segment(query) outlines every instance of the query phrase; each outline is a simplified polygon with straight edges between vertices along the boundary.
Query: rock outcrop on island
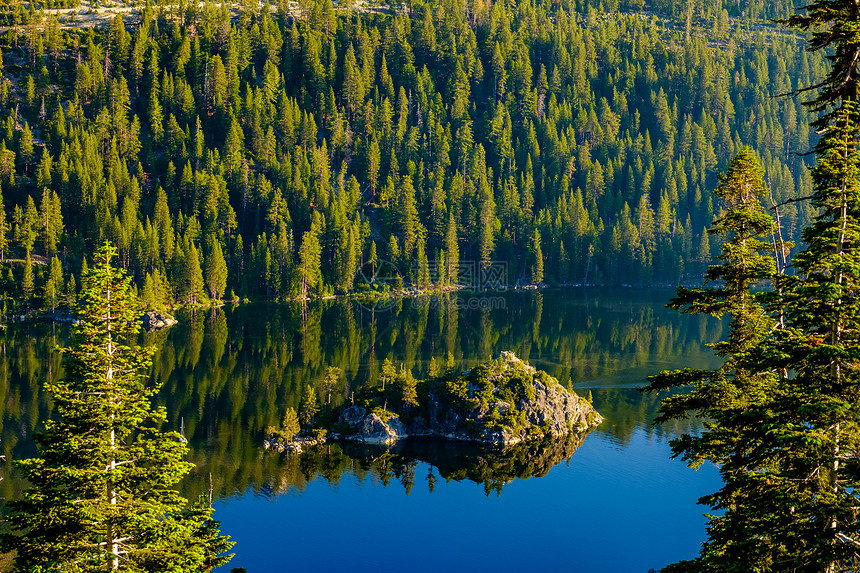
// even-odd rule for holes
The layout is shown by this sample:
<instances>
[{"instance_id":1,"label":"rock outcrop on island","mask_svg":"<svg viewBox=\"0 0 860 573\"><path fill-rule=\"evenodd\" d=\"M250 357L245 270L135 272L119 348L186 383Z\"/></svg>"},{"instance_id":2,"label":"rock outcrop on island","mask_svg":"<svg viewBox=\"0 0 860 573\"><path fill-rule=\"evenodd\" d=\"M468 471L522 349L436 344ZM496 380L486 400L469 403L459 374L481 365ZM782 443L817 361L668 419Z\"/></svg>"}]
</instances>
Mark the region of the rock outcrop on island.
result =
<instances>
[{"instance_id":1,"label":"rock outcrop on island","mask_svg":"<svg viewBox=\"0 0 860 573\"><path fill-rule=\"evenodd\" d=\"M171 315L164 313L160 313L152 311L147 311L142 317L142 325L145 331L150 332L167 328L177 324L177 320Z\"/></svg>"},{"instance_id":2,"label":"rock outcrop on island","mask_svg":"<svg viewBox=\"0 0 860 573\"><path fill-rule=\"evenodd\" d=\"M409 435L403 423L398 416L392 413L383 411L370 412L361 406L353 405L341 411L339 420L341 424L353 429L354 431L345 435L346 438L373 444L391 444Z\"/></svg>"},{"instance_id":3,"label":"rock outcrop on island","mask_svg":"<svg viewBox=\"0 0 860 573\"><path fill-rule=\"evenodd\" d=\"M522 442L585 432L600 424L603 420L590 403L564 388L555 378L528 365L510 352L503 352L499 358L461 373L449 372L420 384L422 399L417 407L412 407L399 414L377 407L369 409L356 404L345 408L338 417L344 438L367 443L391 444L406 436L442 436L452 439L470 441L500 447Z\"/></svg>"},{"instance_id":4,"label":"rock outcrop on island","mask_svg":"<svg viewBox=\"0 0 860 573\"><path fill-rule=\"evenodd\" d=\"M264 439L263 444L264 450L272 450L281 453L286 452L295 454L299 454L303 453L304 449L308 447L322 444L326 442L325 436L315 437L308 436L295 438L288 440L283 440L276 436L270 436Z\"/></svg>"}]
</instances>

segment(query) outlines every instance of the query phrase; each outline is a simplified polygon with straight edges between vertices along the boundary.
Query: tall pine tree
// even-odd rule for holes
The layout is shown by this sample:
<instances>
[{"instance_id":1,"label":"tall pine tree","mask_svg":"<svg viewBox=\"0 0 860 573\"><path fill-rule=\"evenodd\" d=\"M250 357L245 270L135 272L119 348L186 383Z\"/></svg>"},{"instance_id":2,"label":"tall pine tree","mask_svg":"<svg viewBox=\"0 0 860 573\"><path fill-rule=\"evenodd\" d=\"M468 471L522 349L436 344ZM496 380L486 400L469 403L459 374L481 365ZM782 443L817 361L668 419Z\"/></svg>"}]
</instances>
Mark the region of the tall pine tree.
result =
<instances>
[{"instance_id":1,"label":"tall pine tree","mask_svg":"<svg viewBox=\"0 0 860 573\"><path fill-rule=\"evenodd\" d=\"M759 443L753 435L760 430L761 414L772 400L777 377L770 368L759 369L751 356L769 336L776 322L767 315L759 296L752 289L761 281L772 281L776 270L771 245L762 240L774 231L774 222L761 205L760 198L768 193L762 182L763 172L751 148L743 148L734 159L715 192L725 203L725 211L708 232L724 239L716 264L709 267L705 276L706 286L699 288L680 287L669 305L684 312L731 318L727 340L710 345L725 362L715 370L688 369L662 373L650 379L649 390L681 389L693 384L693 390L663 399L658 422L681 419L693 415L706 417L705 430L695 434L686 434L672 442L673 455L682 457L695 468L707 460L720 465L723 489L700 500L722 513L711 517L708 527L708 538L698 559L668 567L667 571L764 571L773 563L778 550L765 531L758 530L758 525L766 522L757 517L759 492L768 487L770 458L758 459L752 455Z\"/></svg>"},{"instance_id":2,"label":"tall pine tree","mask_svg":"<svg viewBox=\"0 0 860 573\"><path fill-rule=\"evenodd\" d=\"M65 378L45 384L57 407L57 416L46 422L44 432L36 436L40 457L20 461L16 464L31 485L20 499L9 503L11 532L3 537L7 550L16 549L16 571L50 572L129 571L198 571L213 558L208 543L225 549L224 538L211 531L211 508L190 508L174 487L193 466L184 460L189 450L178 434L158 429L167 422L164 408L152 408L151 399L159 387L148 382L153 349L136 345L139 328L138 304L125 273L110 264L117 251L106 244L97 253L94 267L83 276L83 288L75 310L80 322L76 325L71 346L65 349Z\"/></svg>"}]
</instances>

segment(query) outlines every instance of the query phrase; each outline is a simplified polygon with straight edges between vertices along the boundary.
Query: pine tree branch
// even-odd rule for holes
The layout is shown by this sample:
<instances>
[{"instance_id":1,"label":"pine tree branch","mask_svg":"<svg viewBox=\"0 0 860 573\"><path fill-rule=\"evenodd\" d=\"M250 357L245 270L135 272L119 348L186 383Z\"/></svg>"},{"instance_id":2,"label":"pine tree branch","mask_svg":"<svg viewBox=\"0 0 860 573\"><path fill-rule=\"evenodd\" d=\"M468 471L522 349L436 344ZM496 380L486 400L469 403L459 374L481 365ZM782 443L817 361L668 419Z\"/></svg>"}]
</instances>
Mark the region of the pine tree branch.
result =
<instances>
[{"instance_id":1,"label":"pine tree branch","mask_svg":"<svg viewBox=\"0 0 860 573\"><path fill-rule=\"evenodd\" d=\"M817 195L810 195L807 196L789 199L785 201L778 203L772 201L772 205L770 209L771 211L775 211L778 208L785 205L797 202L809 200L816 198Z\"/></svg>"}]
</instances>

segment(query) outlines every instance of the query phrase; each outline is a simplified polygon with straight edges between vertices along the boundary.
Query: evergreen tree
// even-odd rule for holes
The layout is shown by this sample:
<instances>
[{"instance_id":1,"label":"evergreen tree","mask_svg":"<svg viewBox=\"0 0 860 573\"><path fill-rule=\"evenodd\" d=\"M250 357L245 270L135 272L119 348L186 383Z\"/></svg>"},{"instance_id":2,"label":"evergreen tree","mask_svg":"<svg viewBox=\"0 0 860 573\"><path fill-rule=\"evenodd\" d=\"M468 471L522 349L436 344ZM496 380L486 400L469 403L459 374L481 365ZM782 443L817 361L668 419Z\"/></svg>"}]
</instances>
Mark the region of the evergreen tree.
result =
<instances>
[{"instance_id":1,"label":"evergreen tree","mask_svg":"<svg viewBox=\"0 0 860 573\"><path fill-rule=\"evenodd\" d=\"M412 407L418 405L417 392L417 382L413 376L411 370L407 370L401 364L401 369L398 378L400 389L400 395L402 406L407 410Z\"/></svg>"},{"instance_id":2,"label":"evergreen tree","mask_svg":"<svg viewBox=\"0 0 860 573\"><path fill-rule=\"evenodd\" d=\"M791 511L791 519L769 535L796 567L831 572L854 569L860 560L860 523L855 516L860 498L860 471L851 454L860 444L860 364L857 359L860 354L860 246L860 109L853 98L841 100L840 109L828 118L828 126L816 149L818 164L813 170L815 192L812 203L818 213L814 224L803 231L806 247L792 259L799 275L781 277L777 309L784 314L786 326L773 343L773 367L783 374L773 403L769 405L766 435L754 434L762 443L759 447L771 455L771 482L776 489L768 500L772 513ZM777 518L760 518L751 536L774 526Z\"/></svg>"},{"instance_id":3,"label":"evergreen tree","mask_svg":"<svg viewBox=\"0 0 860 573\"><path fill-rule=\"evenodd\" d=\"M62 292L64 284L62 273L62 268L58 257L54 256L51 260L49 274L44 290L44 300L45 306L50 305L52 313L55 312L58 299L62 296Z\"/></svg>"},{"instance_id":4,"label":"evergreen tree","mask_svg":"<svg viewBox=\"0 0 860 573\"><path fill-rule=\"evenodd\" d=\"M159 390L147 381L153 350L136 345L139 327L137 303L125 274L110 264L117 251L106 245L97 252L95 267L84 276L80 301L75 310L81 322L75 326L72 345L65 349L65 379L46 384L57 408L57 418L46 422L45 431L37 436L41 457L18 461L17 465L31 485L19 500L9 502L11 533L3 538L7 549L17 551L15 567L19 571L82 572L96 570L155 571L199 571L207 561L207 543L226 541L217 532L201 535L211 527L211 508L189 518L187 503L173 487L192 467L184 460L188 448L176 432L163 432L157 428L167 422L164 408L153 409L149 399Z\"/></svg>"},{"instance_id":5,"label":"evergreen tree","mask_svg":"<svg viewBox=\"0 0 860 573\"><path fill-rule=\"evenodd\" d=\"M182 299L192 304L196 304L205 297L204 290L204 281L200 261L199 252L193 242L189 242L185 252L183 268L182 283Z\"/></svg>"},{"instance_id":6,"label":"evergreen tree","mask_svg":"<svg viewBox=\"0 0 860 573\"><path fill-rule=\"evenodd\" d=\"M299 260L298 273L300 282L301 294L303 298L315 293L321 285L322 278L321 274L320 265L321 248L315 231L311 230L304 233L302 243L299 249Z\"/></svg>"},{"instance_id":7,"label":"evergreen tree","mask_svg":"<svg viewBox=\"0 0 860 573\"><path fill-rule=\"evenodd\" d=\"M418 260L417 279L417 283L420 288L426 288L431 286L431 282L428 259L425 250L424 241L419 239L417 250L418 248L417 262Z\"/></svg>"},{"instance_id":8,"label":"evergreen tree","mask_svg":"<svg viewBox=\"0 0 860 573\"><path fill-rule=\"evenodd\" d=\"M531 276L532 283L538 284L543 281L544 271L544 265L543 254L541 246L541 237L539 232L536 228L532 237L531 248L532 261Z\"/></svg>"},{"instance_id":9,"label":"evergreen tree","mask_svg":"<svg viewBox=\"0 0 860 573\"><path fill-rule=\"evenodd\" d=\"M314 388L309 384L307 384L302 396L299 415L301 424L307 426L312 424L318 411L317 397Z\"/></svg>"},{"instance_id":10,"label":"evergreen tree","mask_svg":"<svg viewBox=\"0 0 860 573\"><path fill-rule=\"evenodd\" d=\"M63 224L60 199L56 192L52 192L46 187L43 192L41 203L41 211L40 216L41 220L40 233L44 247L44 251L46 256L54 255L57 251L57 245L63 230Z\"/></svg>"},{"instance_id":11,"label":"evergreen tree","mask_svg":"<svg viewBox=\"0 0 860 573\"><path fill-rule=\"evenodd\" d=\"M708 232L724 239L716 264L709 267L705 277L706 286L699 288L680 287L669 305L684 312L731 317L727 340L710 345L725 362L715 370L688 369L660 374L651 378L650 390L676 389L694 385L694 390L664 399L658 421L682 419L690 415L702 416L707 420L704 431L693 435L687 434L672 442L673 455L682 457L695 468L707 460L719 465L724 484L720 491L705 497L702 501L723 513L712 517L708 526L708 540L703 546L700 559L671 566L669 571L765 571L774 558L777 546L757 528L763 520L755 515L760 508L762 488L766 487L770 458L756 459L755 452L761 441L750 438L751 434L760 430L761 416L773 400L777 379L772 370L758 367L754 358L759 346L768 338L775 323L767 314L753 288L760 281L772 281L776 272L771 243L763 242L774 230L775 224L759 202L767 193L762 181L763 172L752 150L747 147L738 152L714 193L725 201L726 210Z\"/></svg>"},{"instance_id":12,"label":"evergreen tree","mask_svg":"<svg viewBox=\"0 0 860 573\"><path fill-rule=\"evenodd\" d=\"M22 292L25 303L29 304L35 290L33 269L30 251L27 249L24 261L23 275L21 285Z\"/></svg>"},{"instance_id":13,"label":"evergreen tree","mask_svg":"<svg viewBox=\"0 0 860 573\"><path fill-rule=\"evenodd\" d=\"M355 270L368 255L371 221L380 223L384 251L396 235L398 249L384 254L403 270L420 268L418 243L424 239L424 255L446 265L437 277L456 283L460 249L484 271L494 257L517 269L530 262L533 231L542 232L546 281L592 280L649 283L653 276L686 282L701 272L717 245L704 245L698 232L712 217L714 204L699 191L714 185L716 165L726 165L740 142L753 142L765 158L776 202L810 194L802 159L789 152L809 147L818 137L794 105L764 105L768 98L821 73L824 54L797 56L795 41L745 28L743 41L730 32L727 52L703 51L677 33L625 16L591 20L584 29L575 8L554 3L535 9L516 0L511 11L468 19L440 17L435 10L411 9L410 22L330 11L321 3L293 25L239 6L235 23L222 10L208 14L204 33L191 33L200 11L183 12L178 26L162 26L152 10L127 34L120 19L102 33L64 27L51 18L27 32L26 71L0 59L0 176L14 229L16 255L23 256L32 229L49 256L62 247L71 261L81 258L83 246L113 237L129 271L141 279L158 268L176 289L170 302L183 301L185 268L173 254L178 246L186 255L185 235L210 259L210 235L217 237L228 263L228 282L268 298L350 291ZM319 279L310 292L295 271L303 232L313 229L321 246ZM813 210L793 205L782 212L782 230L795 242ZM268 280L250 280L246 272L259 243L261 266L269 256ZM642 38L630 58L617 58L614 37ZM28 194L41 199L36 226L22 224ZM360 22L353 42L320 36L320 27L349 31ZM673 14L681 0L651 2L655 14ZM823 25L819 42L841 41L837 26ZM723 35L722 9L700 7ZM824 24L841 13L811 10L809 17ZM832 92L851 88L843 75L827 80ZM834 52L834 61L851 66L852 51ZM621 10L638 7L640 0L621 0ZM656 59L642 44L665 47ZM237 248L236 229L240 226L247 248ZM75 78L56 82L62 70L73 70ZM546 35L520 34L523 27L545 31ZM44 69L38 43L49 49ZM755 6L748 15L777 12ZM49 122L39 104L55 110ZM603 8L612 13L619 1L612 0ZM273 212L288 225L283 234ZM12 28L8 42L19 42Z\"/></svg>"},{"instance_id":14,"label":"evergreen tree","mask_svg":"<svg viewBox=\"0 0 860 573\"><path fill-rule=\"evenodd\" d=\"M386 384L392 384L397 378L397 372L390 359L386 358L383 363L381 373L379 379L382 385L382 391L385 392Z\"/></svg>"},{"instance_id":15,"label":"evergreen tree","mask_svg":"<svg viewBox=\"0 0 860 573\"><path fill-rule=\"evenodd\" d=\"M300 431L299 418L294 408L290 407L286 411L281 425L280 432L283 438L287 441L291 441Z\"/></svg>"},{"instance_id":16,"label":"evergreen tree","mask_svg":"<svg viewBox=\"0 0 860 573\"><path fill-rule=\"evenodd\" d=\"M17 226L20 230L16 229L16 233L20 246L27 251L32 251L38 236L40 219L39 214L32 196L27 197L26 209L23 212L23 217L21 221Z\"/></svg>"},{"instance_id":17,"label":"evergreen tree","mask_svg":"<svg viewBox=\"0 0 860 573\"><path fill-rule=\"evenodd\" d=\"M447 265L446 276L450 284L456 285L458 280L459 254L459 250L457 228L453 213L450 213L446 233L445 244Z\"/></svg>"},{"instance_id":18,"label":"evergreen tree","mask_svg":"<svg viewBox=\"0 0 860 573\"><path fill-rule=\"evenodd\" d=\"M327 367L323 382L323 387L326 392L327 405L331 403L331 395L332 393L339 383L343 373L340 367Z\"/></svg>"},{"instance_id":19,"label":"evergreen tree","mask_svg":"<svg viewBox=\"0 0 860 573\"><path fill-rule=\"evenodd\" d=\"M64 294L64 300L67 305L71 308L74 304L77 299L77 289L75 277L72 273L71 275L70 273L68 282L67 282Z\"/></svg>"},{"instance_id":20,"label":"evergreen tree","mask_svg":"<svg viewBox=\"0 0 860 573\"><path fill-rule=\"evenodd\" d=\"M0 262L5 262L6 254L6 250L9 245L9 224L7 219L3 201L2 191L0 191Z\"/></svg>"},{"instance_id":21,"label":"evergreen tree","mask_svg":"<svg viewBox=\"0 0 860 573\"><path fill-rule=\"evenodd\" d=\"M19 143L19 155L23 164L25 173L27 172L27 168L32 160L34 152L34 137L32 131L27 123L25 122Z\"/></svg>"},{"instance_id":22,"label":"evergreen tree","mask_svg":"<svg viewBox=\"0 0 860 573\"><path fill-rule=\"evenodd\" d=\"M211 243L209 254L206 258L205 265L205 281L211 298L219 300L223 297L225 293L228 273L227 267L219 241L213 237Z\"/></svg>"},{"instance_id":23,"label":"evergreen tree","mask_svg":"<svg viewBox=\"0 0 860 573\"><path fill-rule=\"evenodd\" d=\"M436 357L432 357L428 366L428 379L432 380L440 377L442 373L441 367L435 358Z\"/></svg>"}]
</instances>

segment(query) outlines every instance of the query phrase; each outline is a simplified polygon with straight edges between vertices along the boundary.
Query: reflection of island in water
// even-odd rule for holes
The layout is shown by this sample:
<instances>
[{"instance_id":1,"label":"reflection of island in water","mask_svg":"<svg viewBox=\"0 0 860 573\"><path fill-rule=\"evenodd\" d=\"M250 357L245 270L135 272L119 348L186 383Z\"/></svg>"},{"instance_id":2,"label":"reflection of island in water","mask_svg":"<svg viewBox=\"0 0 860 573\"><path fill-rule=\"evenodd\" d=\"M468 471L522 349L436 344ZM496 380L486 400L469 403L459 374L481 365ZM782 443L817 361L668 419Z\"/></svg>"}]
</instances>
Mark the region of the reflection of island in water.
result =
<instances>
[{"instance_id":1,"label":"reflection of island in water","mask_svg":"<svg viewBox=\"0 0 860 573\"><path fill-rule=\"evenodd\" d=\"M303 490L308 483L316 479L323 479L334 485L346 475L351 474L362 480L371 479L386 486L395 484L404 488L407 494L422 480L432 493L438 478L448 481L468 480L483 485L487 496L491 493L501 494L503 487L514 480L545 476L555 465L569 461L588 434L570 434L535 442L524 442L503 448L493 448L470 442L454 441L441 438L410 438L399 441L390 447L338 442L310 448L300 455L268 453L266 462L274 472L257 491L262 495L272 497L294 490ZM429 465L426 475L415 475L421 463Z\"/></svg>"},{"instance_id":2,"label":"reflection of island in water","mask_svg":"<svg viewBox=\"0 0 860 573\"><path fill-rule=\"evenodd\" d=\"M152 372L164 385L158 401L166 407L174 430L183 418L196 476L183 481L184 495L190 499L210 488L210 474L215 495L224 497L272 483L281 462L259 451L264 427L279 424L286 407L298 408L303 387L311 383L326 408L343 405L360 385L378 386L382 362L387 358L412 370L417 378L425 378L431 357L444 361L449 352L464 370L507 349L586 396L592 390L595 408L607 419L596 431L624 445L639 427L648 432L669 434L692 427L649 428L660 397L634 390L659 369L712 365L711 353L702 343L718 339L721 333L720 321L681 314L663 307L670 292L551 290L539 292L490 293L500 299L492 307L464 304L463 297L479 296L466 293L402 300L385 312L373 312L349 300L321 301L306 305L246 305L201 311L180 317L180 323L168 330L143 336L158 347ZM44 381L61 373L60 358L51 347L66 344L68 329L62 325L15 323L0 331L0 411L2 418L0 450L6 457L0 496L14 499L22 484L10 469L11 460L35 454L31 434L49 414L51 408L41 390ZM339 366L345 373L337 386L327 387L322 382L327 366Z\"/></svg>"}]
</instances>

